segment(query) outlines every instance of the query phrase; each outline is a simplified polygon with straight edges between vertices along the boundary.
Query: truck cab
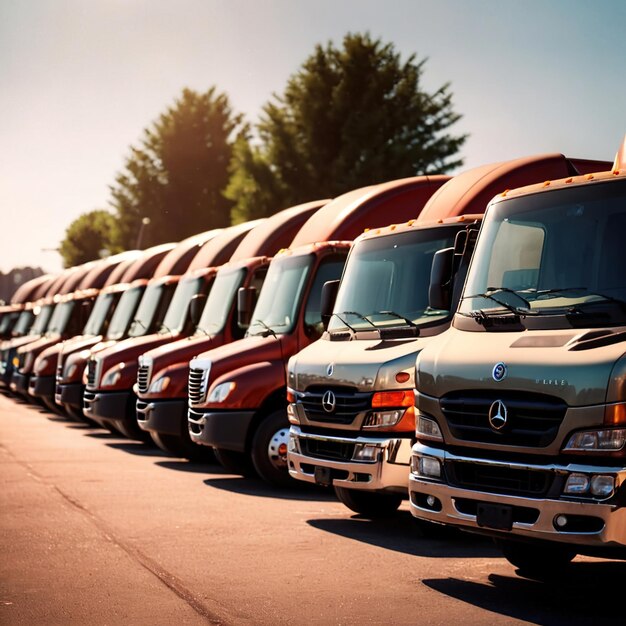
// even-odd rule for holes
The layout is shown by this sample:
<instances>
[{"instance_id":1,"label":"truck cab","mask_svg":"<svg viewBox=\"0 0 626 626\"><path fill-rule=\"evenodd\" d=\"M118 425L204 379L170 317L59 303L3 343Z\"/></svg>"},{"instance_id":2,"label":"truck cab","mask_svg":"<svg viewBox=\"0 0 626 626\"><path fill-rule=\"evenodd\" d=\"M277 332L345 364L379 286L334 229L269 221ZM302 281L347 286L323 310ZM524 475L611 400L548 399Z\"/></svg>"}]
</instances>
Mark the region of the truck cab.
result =
<instances>
[{"instance_id":1,"label":"truck cab","mask_svg":"<svg viewBox=\"0 0 626 626\"><path fill-rule=\"evenodd\" d=\"M626 226L626 160L617 160L612 170L565 177L504 192L493 199L486 213L459 306L450 329L420 353L416 365L416 442L412 453L409 485L411 513L420 519L452 525L496 538L507 558L521 570L539 575L557 571L578 553L619 558L626 556L626 513L624 507L626 472L626 276L622 241Z\"/></svg>"}]
</instances>

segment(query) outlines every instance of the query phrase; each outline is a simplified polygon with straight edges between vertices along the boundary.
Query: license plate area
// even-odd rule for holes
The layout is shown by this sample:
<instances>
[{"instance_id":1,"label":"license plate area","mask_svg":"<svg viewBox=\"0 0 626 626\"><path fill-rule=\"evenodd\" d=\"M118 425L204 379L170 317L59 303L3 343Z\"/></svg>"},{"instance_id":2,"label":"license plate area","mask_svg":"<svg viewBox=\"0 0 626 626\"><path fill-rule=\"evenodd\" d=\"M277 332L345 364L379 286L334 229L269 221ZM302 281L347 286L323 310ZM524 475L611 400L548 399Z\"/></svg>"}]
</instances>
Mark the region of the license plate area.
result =
<instances>
[{"instance_id":1,"label":"license plate area","mask_svg":"<svg viewBox=\"0 0 626 626\"><path fill-rule=\"evenodd\" d=\"M315 482L319 485L328 487L332 485L331 469L326 467L319 466L315 466L314 473Z\"/></svg>"},{"instance_id":2,"label":"license plate area","mask_svg":"<svg viewBox=\"0 0 626 626\"><path fill-rule=\"evenodd\" d=\"M513 520L513 507L508 505L504 505L484 503L478 503L477 507L476 520L478 526L498 530L503 530L508 531L512 530Z\"/></svg>"}]
</instances>

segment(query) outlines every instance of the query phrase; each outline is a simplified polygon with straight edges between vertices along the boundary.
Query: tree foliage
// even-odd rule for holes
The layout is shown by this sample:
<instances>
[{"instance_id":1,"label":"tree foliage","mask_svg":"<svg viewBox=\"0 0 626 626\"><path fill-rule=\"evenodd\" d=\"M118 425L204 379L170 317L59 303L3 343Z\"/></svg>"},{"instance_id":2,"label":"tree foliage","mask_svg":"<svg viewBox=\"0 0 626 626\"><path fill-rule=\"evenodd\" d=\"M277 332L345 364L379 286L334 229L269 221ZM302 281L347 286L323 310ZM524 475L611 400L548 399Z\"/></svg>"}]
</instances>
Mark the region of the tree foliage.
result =
<instances>
[{"instance_id":1,"label":"tree foliage","mask_svg":"<svg viewBox=\"0 0 626 626\"><path fill-rule=\"evenodd\" d=\"M229 168L234 140L242 118L232 112L227 96L212 88L202 94L185 88L180 98L145 131L138 146L132 147L123 169L117 176L111 190L111 204L117 216L114 243L121 249L134 248L137 244L142 220L149 217L149 224L142 233L141 244L145 247L168 241L177 241L202 231L229 225L232 202L224 197L223 192L229 180Z\"/></svg>"},{"instance_id":2,"label":"tree foliage","mask_svg":"<svg viewBox=\"0 0 626 626\"><path fill-rule=\"evenodd\" d=\"M258 145L240 142L234 154L231 180L226 195L237 203L233 213L236 221L267 215L287 206L317 198L335 196L357 187L413 175L448 172L463 164L458 152L466 139L466 135L451 135L447 130L461 117L453 109L449 83L430 93L422 89L421 80L426 58L417 62L414 55L403 63L393 45L374 40L367 34L347 34L341 48L317 45L313 53L289 80L283 94L272 98L265 106L257 127Z\"/></svg>"},{"instance_id":3,"label":"tree foliage","mask_svg":"<svg viewBox=\"0 0 626 626\"><path fill-rule=\"evenodd\" d=\"M83 214L73 221L66 230L65 237L61 243L59 249L65 267L70 267L100 258L101 250L110 250L111 235L115 225L114 215L105 210L95 210Z\"/></svg>"}]
</instances>

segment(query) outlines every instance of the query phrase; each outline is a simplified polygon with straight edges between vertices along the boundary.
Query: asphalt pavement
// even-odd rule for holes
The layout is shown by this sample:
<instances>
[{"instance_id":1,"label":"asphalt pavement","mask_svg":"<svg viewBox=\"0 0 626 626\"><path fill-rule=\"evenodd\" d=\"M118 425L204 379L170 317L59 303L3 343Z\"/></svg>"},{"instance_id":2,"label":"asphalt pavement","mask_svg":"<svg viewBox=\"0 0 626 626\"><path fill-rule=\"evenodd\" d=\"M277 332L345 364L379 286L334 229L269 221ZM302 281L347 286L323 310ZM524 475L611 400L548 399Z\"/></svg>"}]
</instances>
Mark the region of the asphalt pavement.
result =
<instances>
[{"instance_id":1,"label":"asphalt pavement","mask_svg":"<svg viewBox=\"0 0 626 626\"><path fill-rule=\"evenodd\" d=\"M243 625L488 624L624 624L620 595L626 563L578 557L562 578L548 583L521 578L486 539L456 532L433 538L423 535L405 505L394 519L374 522L351 513L328 492L311 488L274 489L261 482L226 474L218 466L194 464L168 456L155 449L70 420L0 394L0 624L206 624Z\"/></svg>"}]
</instances>

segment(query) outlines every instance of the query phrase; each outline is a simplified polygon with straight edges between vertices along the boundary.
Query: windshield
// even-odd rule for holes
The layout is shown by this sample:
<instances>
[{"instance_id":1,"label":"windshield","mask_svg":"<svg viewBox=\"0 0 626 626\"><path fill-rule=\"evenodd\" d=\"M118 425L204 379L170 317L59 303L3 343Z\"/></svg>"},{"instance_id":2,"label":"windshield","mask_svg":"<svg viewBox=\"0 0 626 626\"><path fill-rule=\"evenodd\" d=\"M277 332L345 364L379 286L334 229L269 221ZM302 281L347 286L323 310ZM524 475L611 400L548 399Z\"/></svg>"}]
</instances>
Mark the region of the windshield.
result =
<instances>
[{"instance_id":1,"label":"windshield","mask_svg":"<svg viewBox=\"0 0 626 626\"><path fill-rule=\"evenodd\" d=\"M128 337L135 337L142 336L150 332L151 325L154 317L157 311L163 290L163 284L152 284L146 288L132 323L128 332Z\"/></svg>"},{"instance_id":2,"label":"windshield","mask_svg":"<svg viewBox=\"0 0 626 626\"><path fill-rule=\"evenodd\" d=\"M144 286L136 286L124 291L116 307L107 331L106 340L118 340L124 337L131 321L132 321L140 299L145 290Z\"/></svg>"},{"instance_id":3,"label":"windshield","mask_svg":"<svg viewBox=\"0 0 626 626\"><path fill-rule=\"evenodd\" d=\"M252 317L252 321L248 331L250 335L264 334L270 330L278 334L290 332L293 327L303 289L306 283L306 279L313 262L313 255L303 256L283 256L276 258L271 262Z\"/></svg>"},{"instance_id":4,"label":"windshield","mask_svg":"<svg viewBox=\"0 0 626 626\"><path fill-rule=\"evenodd\" d=\"M356 244L347 262L332 316L328 327L328 331L350 328L356 331L385 327L405 325L409 322L416 325L423 325L441 321L450 315L448 310L429 310L428 301L431 267L434 254L441 249L453 246L458 227L410 231L395 235L363 240Z\"/></svg>"},{"instance_id":5,"label":"windshield","mask_svg":"<svg viewBox=\"0 0 626 626\"><path fill-rule=\"evenodd\" d=\"M43 306L37 315L34 323L29 331L29 335L42 335L46 329L54 308L54 304L49 304Z\"/></svg>"},{"instance_id":6,"label":"windshield","mask_svg":"<svg viewBox=\"0 0 626 626\"><path fill-rule=\"evenodd\" d=\"M180 281L176 287L174 294L164 319L160 330L165 332L182 331L186 323L190 302L192 297L200 292L203 280L200 276L195 278L187 278Z\"/></svg>"},{"instance_id":7,"label":"windshield","mask_svg":"<svg viewBox=\"0 0 626 626\"><path fill-rule=\"evenodd\" d=\"M72 300L62 303L60 303L55 307L54 312L46 329L47 334L62 334L66 327L69 319L76 303Z\"/></svg>"},{"instance_id":8,"label":"windshield","mask_svg":"<svg viewBox=\"0 0 626 626\"><path fill-rule=\"evenodd\" d=\"M98 335L101 333L116 298L117 294L111 293L101 293L97 298L83 331L83 334L88 335Z\"/></svg>"},{"instance_id":9,"label":"windshield","mask_svg":"<svg viewBox=\"0 0 626 626\"><path fill-rule=\"evenodd\" d=\"M561 327L576 326L576 319L588 325L626 324L626 277L623 239L626 232L626 181L616 181L541 193L499 202L491 208L479 239L459 310L462 315L482 321L490 316L517 315L524 319L534 316L566 316ZM535 319L533 326L544 322Z\"/></svg>"},{"instance_id":10,"label":"windshield","mask_svg":"<svg viewBox=\"0 0 626 626\"><path fill-rule=\"evenodd\" d=\"M226 323L228 314L233 304L238 290L242 285L245 275L245 271L243 268L233 269L224 268L219 270L209 293L198 327L200 334L215 334L222 331Z\"/></svg>"},{"instance_id":11,"label":"windshield","mask_svg":"<svg viewBox=\"0 0 626 626\"><path fill-rule=\"evenodd\" d=\"M0 322L0 335L5 334L12 326L14 321L19 318L21 312L9 312L4 314Z\"/></svg>"},{"instance_id":12,"label":"windshield","mask_svg":"<svg viewBox=\"0 0 626 626\"><path fill-rule=\"evenodd\" d=\"M20 336L24 335L28 331L32 324L35 316L33 310L25 310L21 312L19 317L12 331L12 335L16 336Z\"/></svg>"}]
</instances>

